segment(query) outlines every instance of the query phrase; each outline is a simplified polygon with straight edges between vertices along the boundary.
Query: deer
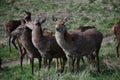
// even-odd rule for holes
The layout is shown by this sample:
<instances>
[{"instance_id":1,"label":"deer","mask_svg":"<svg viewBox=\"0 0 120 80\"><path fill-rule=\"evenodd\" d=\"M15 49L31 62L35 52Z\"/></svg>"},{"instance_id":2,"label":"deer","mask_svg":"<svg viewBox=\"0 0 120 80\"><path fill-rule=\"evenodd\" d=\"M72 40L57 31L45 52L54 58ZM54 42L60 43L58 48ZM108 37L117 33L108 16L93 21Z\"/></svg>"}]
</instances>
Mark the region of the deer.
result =
<instances>
[{"instance_id":1,"label":"deer","mask_svg":"<svg viewBox=\"0 0 120 80\"><path fill-rule=\"evenodd\" d=\"M99 31L98 30L93 28L94 29L89 29L83 32L79 32L79 33L75 31L71 33L68 32L66 27L65 24L66 20L67 22L67 17L63 18L65 19L59 19L61 20L55 19L54 18L55 24L55 37L58 44L63 50L65 53L69 62L69 68L70 72L74 72L74 60L75 58L78 59L77 62L77 66L79 66L80 58L83 58L81 57L86 56L88 60L89 61L93 63L95 60L96 57L97 69L97 71L100 72L99 61L99 52L101 45L103 37L103 34ZM93 56L93 52L95 52L94 54Z\"/></svg>"},{"instance_id":2,"label":"deer","mask_svg":"<svg viewBox=\"0 0 120 80\"><path fill-rule=\"evenodd\" d=\"M55 59L61 58L63 61L63 65L62 65L60 70L55 70L58 71L63 72L64 71L64 67L67 60L67 59L63 50L62 49L57 43L54 36L50 35L50 36L43 35L43 30L41 26L41 24L45 22L46 20L45 16L44 18L38 17L36 19L35 17L34 26L33 24L34 28L32 28L34 29L30 28L32 27L27 25L31 30L32 29L32 39L33 44L38 50L41 54L41 55L44 59L44 63L47 63L48 65L48 69L50 69L50 65L53 58L57 58ZM58 69L57 67L56 69ZM57 66L57 63L56 64Z\"/></svg>"},{"instance_id":3,"label":"deer","mask_svg":"<svg viewBox=\"0 0 120 80\"><path fill-rule=\"evenodd\" d=\"M11 37L13 37L15 41L17 38L18 48L19 48L19 53L20 53L20 64L21 64L21 70L23 70L22 63L23 63L23 59L25 55L27 54L27 52L24 46L23 46L23 41L22 41L22 38L21 39L22 32L25 25L25 23L30 23L30 22L33 22L31 21L31 13L29 11L24 11L22 12L21 16L23 16L24 17L24 20L21 20L21 25L18 26L14 31L11 32ZM32 74L33 74L33 66L32 66ZM27 36L27 35L26 36ZM29 40L30 41L30 40ZM33 47L33 46L32 47ZM31 61L32 62L32 61ZM33 65L33 64L32 65Z\"/></svg>"},{"instance_id":4,"label":"deer","mask_svg":"<svg viewBox=\"0 0 120 80\"><path fill-rule=\"evenodd\" d=\"M93 26L79 26L76 31L79 32L83 32L87 30L93 28L97 28Z\"/></svg>"},{"instance_id":5,"label":"deer","mask_svg":"<svg viewBox=\"0 0 120 80\"><path fill-rule=\"evenodd\" d=\"M95 28L96 30L96 27L94 26L79 26L75 31L78 33L83 32L89 29ZM68 30L67 32L71 34L72 33L74 33L74 30ZM52 16L52 20L55 21L58 19L54 16ZM84 63L84 58L83 57L81 58L83 63ZM75 63L78 65L76 65L79 69L79 63ZM78 60L80 59L76 59ZM75 59L74 60L75 62ZM77 62L78 62L79 61L77 61Z\"/></svg>"},{"instance_id":6,"label":"deer","mask_svg":"<svg viewBox=\"0 0 120 80\"><path fill-rule=\"evenodd\" d=\"M119 58L119 48L118 50L120 43L120 21L116 23L112 26L112 30L115 36L116 41L115 44L116 57Z\"/></svg>"},{"instance_id":7,"label":"deer","mask_svg":"<svg viewBox=\"0 0 120 80\"><path fill-rule=\"evenodd\" d=\"M21 70L23 70L22 63L23 62L23 58L25 56L25 54L31 53L29 51L30 51L30 49L27 51L27 47L24 47L27 43L26 44L22 42L26 42L24 40L22 40L21 35L23 35L26 36L27 39L27 36L28 36L28 38L30 38L30 36L29 35L27 35L27 32L30 33L30 30L27 31L26 34L25 33L23 33L23 30L25 28L26 25L31 25L31 24L34 24L32 23L31 19L25 19L26 23L23 22L23 21L21 22L23 24L19 26L15 31L12 32L12 34L11 34L13 37L17 38L18 46L19 46L19 52L20 52L21 56L20 56ZM52 35L52 32L48 28L45 28L43 29L43 35L45 35L45 36L51 36ZM28 40L27 42L29 42L29 46L30 46L30 44L32 45L31 49L33 48L34 49L33 45L32 44L31 41L29 39ZM24 15L27 15L27 13L25 12ZM32 73L33 73L33 67L32 67ZM24 34L25 34L25 35ZM36 50L36 49L35 50ZM37 52L38 53L38 52ZM29 56L29 55L28 55ZM34 57L33 57L34 58ZM33 61L32 62L33 62ZM39 61L40 62L40 61ZM58 63L57 63L58 64Z\"/></svg>"},{"instance_id":8,"label":"deer","mask_svg":"<svg viewBox=\"0 0 120 80\"><path fill-rule=\"evenodd\" d=\"M40 53L38 51L34 46L31 39L31 31L32 33L31 29L30 29L24 25L19 26L16 30L15 29L12 33L12 35L16 35L15 34L19 35L19 38L23 48L24 48L24 52L22 53L21 60L21 67L22 65L22 61L25 54L27 54L27 55L30 59L30 61L32 69L32 74L34 74L34 58L38 58L39 64L39 71L41 67L41 62L42 58Z\"/></svg>"},{"instance_id":9,"label":"deer","mask_svg":"<svg viewBox=\"0 0 120 80\"><path fill-rule=\"evenodd\" d=\"M31 13L28 11L22 11L24 12L20 15L25 17L23 18L25 19L15 20L10 20L5 23L4 27L5 31L7 34L9 38L8 37L9 41L9 45L10 51L11 53L11 41L12 43L16 49L18 49L15 43L16 37L11 36L11 32L15 30L15 29L23 23L20 22L24 21L24 23L27 21L31 20Z\"/></svg>"},{"instance_id":10,"label":"deer","mask_svg":"<svg viewBox=\"0 0 120 80\"><path fill-rule=\"evenodd\" d=\"M9 45L10 51L11 53L11 41L12 41L12 43L16 49L18 49L15 43L15 39L11 37L11 32L15 30L20 24L21 26L21 20L11 20L7 22L6 21L4 28L5 26L5 31L7 34L9 38L8 37L9 41ZM12 40L11 40L11 39L12 39Z\"/></svg>"},{"instance_id":11,"label":"deer","mask_svg":"<svg viewBox=\"0 0 120 80\"><path fill-rule=\"evenodd\" d=\"M14 43L14 45L17 45L15 44L15 40L17 40L17 43L18 43L18 50L19 50L19 54L20 54L20 64L21 64L21 70L23 70L22 63L23 63L23 59L26 53L26 51L25 48L22 45L20 36L22 34L18 33L18 32L20 32L20 30L22 29L23 26L25 25L26 22L31 22L31 13L29 11L24 11L21 13L21 16L23 16L24 17L24 19L19 20L20 25L17 26L12 26L16 24L16 22L12 22L11 26L8 26L9 27L8 30L10 30L11 28L13 28L13 30L11 30L9 35L10 35L10 38L9 38L9 44L11 43L10 41L11 41L11 38L12 38L12 43ZM10 51L11 51L11 46L9 45L10 48ZM19 31L17 32L17 31ZM17 46L16 46L17 47Z\"/></svg>"}]
</instances>

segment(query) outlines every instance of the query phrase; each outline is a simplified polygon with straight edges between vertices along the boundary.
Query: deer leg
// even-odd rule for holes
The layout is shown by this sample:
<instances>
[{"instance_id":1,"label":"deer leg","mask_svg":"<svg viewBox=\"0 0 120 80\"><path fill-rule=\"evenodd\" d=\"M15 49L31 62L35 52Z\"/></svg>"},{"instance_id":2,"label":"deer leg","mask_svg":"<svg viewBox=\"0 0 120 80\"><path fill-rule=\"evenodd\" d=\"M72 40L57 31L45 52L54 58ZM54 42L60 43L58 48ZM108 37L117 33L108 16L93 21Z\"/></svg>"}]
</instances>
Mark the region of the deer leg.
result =
<instances>
[{"instance_id":1,"label":"deer leg","mask_svg":"<svg viewBox=\"0 0 120 80\"><path fill-rule=\"evenodd\" d=\"M11 53L11 36L9 36L9 49Z\"/></svg>"},{"instance_id":2,"label":"deer leg","mask_svg":"<svg viewBox=\"0 0 120 80\"><path fill-rule=\"evenodd\" d=\"M48 71L50 69L52 58L48 60Z\"/></svg>"},{"instance_id":3,"label":"deer leg","mask_svg":"<svg viewBox=\"0 0 120 80\"><path fill-rule=\"evenodd\" d=\"M79 62L80 64L80 57L77 57L76 67L77 71L78 71L80 67ZM83 57L82 58L83 60Z\"/></svg>"},{"instance_id":4,"label":"deer leg","mask_svg":"<svg viewBox=\"0 0 120 80\"><path fill-rule=\"evenodd\" d=\"M19 52L20 55L22 55L22 44L21 46L17 40Z\"/></svg>"},{"instance_id":5,"label":"deer leg","mask_svg":"<svg viewBox=\"0 0 120 80\"><path fill-rule=\"evenodd\" d=\"M24 68L22 67L23 63L23 59L25 55L26 53L27 55L26 49L25 48L21 46L20 48L21 50L21 60L20 58L21 62L21 68Z\"/></svg>"},{"instance_id":6,"label":"deer leg","mask_svg":"<svg viewBox=\"0 0 120 80\"><path fill-rule=\"evenodd\" d=\"M62 58L59 59L60 69L62 69L62 67L64 64L64 58L62 62ZM62 63L63 61L63 65Z\"/></svg>"},{"instance_id":7,"label":"deer leg","mask_svg":"<svg viewBox=\"0 0 120 80\"><path fill-rule=\"evenodd\" d=\"M44 58L44 68L48 67L47 66L47 60L48 59Z\"/></svg>"},{"instance_id":8,"label":"deer leg","mask_svg":"<svg viewBox=\"0 0 120 80\"><path fill-rule=\"evenodd\" d=\"M99 62L99 56L97 54L96 58L97 56L97 71L100 72L100 68L99 65L100 67Z\"/></svg>"},{"instance_id":9,"label":"deer leg","mask_svg":"<svg viewBox=\"0 0 120 80\"><path fill-rule=\"evenodd\" d=\"M18 49L15 43L16 37L13 37L12 42L12 43L16 49Z\"/></svg>"},{"instance_id":10,"label":"deer leg","mask_svg":"<svg viewBox=\"0 0 120 80\"><path fill-rule=\"evenodd\" d=\"M62 66L63 66L62 63L62 58L57 58L56 60L56 64L58 67L59 65L60 69L59 71L57 66L57 69L55 69L59 72L61 72Z\"/></svg>"},{"instance_id":11,"label":"deer leg","mask_svg":"<svg viewBox=\"0 0 120 80\"><path fill-rule=\"evenodd\" d=\"M32 76L34 73L34 59L33 56L30 60L31 65L32 69Z\"/></svg>"},{"instance_id":12,"label":"deer leg","mask_svg":"<svg viewBox=\"0 0 120 80\"><path fill-rule=\"evenodd\" d=\"M84 63L84 58L83 57L81 58L83 63Z\"/></svg>"},{"instance_id":13,"label":"deer leg","mask_svg":"<svg viewBox=\"0 0 120 80\"><path fill-rule=\"evenodd\" d=\"M70 72L74 72L74 61L73 57L69 56L68 55L69 64L69 68Z\"/></svg>"},{"instance_id":14,"label":"deer leg","mask_svg":"<svg viewBox=\"0 0 120 80\"><path fill-rule=\"evenodd\" d=\"M67 59L65 56L63 59L63 66L61 63L61 74L64 70L64 69Z\"/></svg>"},{"instance_id":15,"label":"deer leg","mask_svg":"<svg viewBox=\"0 0 120 80\"><path fill-rule=\"evenodd\" d=\"M119 50L118 50L120 43L119 41L116 41L115 46L116 56L118 59L119 55Z\"/></svg>"},{"instance_id":16,"label":"deer leg","mask_svg":"<svg viewBox=\"0 0 120 80\"><path fill-rule=\"evenodd\" d=\"M39 68L38 68L40 71L41 65L42 57L40 57L38 58L39 62Z\"/></svg>"},{"instance_id":17,"label":"deer leg","mask_svg":"<svg viewBox=\"0 0 120 80\"><path fill-rule=\"evenodd\" d=\"M88 62L90 64L94 63L95 61L95 59L96 55L92 54L91 54L87 56Z\"/></svg>"},{"instance_id":18,"label":"deer leg","mask_svg":"<svg viewBox=\"0 0 120 80\"><path fill-rule=\"evenodd\" d=\"M99 52L101 45L98 45L96 50L96 54L97 64L97 71L100 72L100 68L99 59Z\"/></svg>"},{"instance_id":19,"label":"deer leg","mask_svg":"<svg viewBox=\"0 0 120 80\"><path fill-rule=\"evenodd\" d=\"M23 60L23 56L24 52L22 50L22 44L21 46L18 40L17 41L19 50L20 58L21 70L22 72L23 68L22 64Z\"/></svg>"},{"instance_id":20,"label":"deer leg","mask_svg":"<svg viewBox=\"0 0 120 80\"><path fill-rule=\"evenodd\" d=\"M21 70L23 70L23 59L26 53L22 53L24 54L21 54L20 60L21 66Z\"/></svg>"},{"instance_id":21,"label":"deer leg","mask_svg":"<svg viewBox=\"0 0 120 80\"><path fill-rule=\"evenodd\" d=\"M56 71L58 71L58 70L59 58L56 58Z\"/></svg>"}]
</instances>

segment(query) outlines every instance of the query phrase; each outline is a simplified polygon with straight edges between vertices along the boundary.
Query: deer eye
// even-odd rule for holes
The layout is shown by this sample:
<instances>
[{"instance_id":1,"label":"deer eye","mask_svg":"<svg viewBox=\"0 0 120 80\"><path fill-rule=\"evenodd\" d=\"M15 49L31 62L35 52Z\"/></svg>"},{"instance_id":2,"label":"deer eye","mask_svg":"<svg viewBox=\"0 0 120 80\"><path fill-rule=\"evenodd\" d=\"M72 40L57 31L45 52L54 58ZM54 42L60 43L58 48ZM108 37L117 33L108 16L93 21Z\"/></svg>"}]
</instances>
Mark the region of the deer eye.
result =
<instances>
[{"instance_id":1,"label":"deer eye","mask_svg":"<svg viewBox=\"0 0 120 80\"><path fill-rule=\"evenodd\" d=\"M61 24L61 26L66 26L63 24Z\"/></svg>"}]
</instances>

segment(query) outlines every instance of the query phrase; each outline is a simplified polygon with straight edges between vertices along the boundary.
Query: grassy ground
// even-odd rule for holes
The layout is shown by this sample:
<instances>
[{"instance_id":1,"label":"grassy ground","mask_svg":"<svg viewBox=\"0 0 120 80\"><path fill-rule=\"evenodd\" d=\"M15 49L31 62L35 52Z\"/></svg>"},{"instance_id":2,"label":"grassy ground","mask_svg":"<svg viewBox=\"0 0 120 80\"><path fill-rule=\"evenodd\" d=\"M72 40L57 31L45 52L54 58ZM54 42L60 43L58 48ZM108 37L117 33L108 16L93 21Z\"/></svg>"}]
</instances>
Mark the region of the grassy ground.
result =
<instances>
[{"instance_id":1,"label":"grassy ground","mask_svg":"<svg viewBox=\"0 0 120 80\"><path fill-rule=\"evenodd\" d=\"M12 51L10 53L9 48L8 46L3 46L5 47L0 48L0 58L2 58L3 62L7 62L18 59L19 55L18 51L12 47Z\"/></svg>"},{"instance_id":2,"label":"grassy ground","mask_svg":"<svg viewBox=\"0 0 120 80\"><path fill-rule=\"evenodd\" d=\"M119 78L120 72L120 62L119 64L120 59L118 59L116 58L114 53L114 49L112 48L113 44L114 41L112 39L111 41L104 43L101 48L100 53L100 64L101 72L99 73L97 73L96 68L96 66L92 66L92 67L86 63L88 62L86 60L85 63L82 63L81 61L81 67L79 72L77 73L72 73L74 74L69 73L68 66L68 64L66 64L65 71L63 74L56 73L55 69L55 65L54 61L52 62L51 69L49 71L46 69L42 68L41 71L37 71L38 67L36 66L38 65L36 62L35 67L35 74L33 77L31 74L31 69L29 64L24 64L24 68L22 72L21 73L20 66L21 65L14 65L3 67L0 71L0 80L120 80L120 76ZM84 59L86 59L85 57Z\"/></svg>"},{"instance_id":3,"label":"grassy ground","mask_svg":"<svg viewBox=\"0 0 120 80\"><path fill-rule=\"evenodd\" d=\"M45 13L49 18L45 24L45 26L51 28L51 29L54 33L54 26L52 20L50 19L51 15L56 15L54 16L62 17L62 18L66 16L70 15L70 18L67 24L67 27L70 29L75 29L79 26L82 25L87 26L87 25L91 26L95 26L106 35L106 34L111 33L111 28L114 23L118 21L120 17L119 18L120 8L120 3L116 3L112 1L108 0L104 1L105 0L73 0L75 1L71 0L36 0L5 0L1 0L0 7L0 30L1 28L0 33L2 31L4 23L9 20L14 19L20 19L20 18L19 14L24 10L28 10L32 12L32 18L33 18L37 15L41 13ZM3 33L4 35L4 32Z\"/></svg>"},{"instance_id":4,"label":"grassy ground","mask_svg":"<svg viewBox=\"0 0 120 80\"><path fill-rule=\"evenodd\" d=\"M6 39L5 33L3 27L6 21L13 19L18 19L22 18L18 15L24 10L28 10L32 12L32 18L33 20L35 16L43 12L48 18L47 22L42 26L50 28L53 32L54 34L54 24L52 20L51 19L51 15L54 15L58 17L62 18L66 16L70 15L70 17L66 25L68 29L76 29L77 27L82 25L87 26L95 26L105 35L110 34L112 25L120 19L120 15L119 17L120 11L120 3L116 3L110 0L0 0L0 43L1 43L7 40ZM90 71L89 66L88 64L82 64L80 72L76 74L72 74L68 72L68 65L66 65L66 72L62 74L58 74L55 72L55 68L53 65L50 70L50 71L43 69L40 72L36 71L34 76L31 75L30 65L24 65L24 70L22 73L20 70L20 65L9 66L3 67L0 71L0 80L80 80L78 79L85 80L120 80L120 76L119 78L120 72L120 67L119 63L120 59L116 59L115 57L113 45L114 41L112 40L102 45L100 52L101 72L102 73L96 73L96 68L92 68L92 71ZM0 58L1 56L4 62L9 61L15 59L17 59L19 56L18 51L13 48L11 53L9 53L9 50L7 46L0 48Z\"/></svg>"}]
</instances>

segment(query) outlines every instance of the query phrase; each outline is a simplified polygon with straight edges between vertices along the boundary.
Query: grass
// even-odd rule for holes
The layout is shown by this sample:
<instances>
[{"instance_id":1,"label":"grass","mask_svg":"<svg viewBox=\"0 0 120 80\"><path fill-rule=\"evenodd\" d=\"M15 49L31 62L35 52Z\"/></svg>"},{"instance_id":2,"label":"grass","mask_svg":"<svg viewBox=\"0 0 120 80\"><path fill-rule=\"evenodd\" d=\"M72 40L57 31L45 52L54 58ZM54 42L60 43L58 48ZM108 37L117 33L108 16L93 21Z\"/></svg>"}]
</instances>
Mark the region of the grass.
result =
<instances>
[{"instance_id":1,"label":"grass","mask_svg":"<svg viewBox=\"0 0 120 80\"><path fill-rule=\"evenodd\" d=\"M120 79L119 74L120 76L120 65L119 63L120 59L115 57L114 50L114 48L112 47L114 43L114 40L110 40L110 41L103 44L102 45L100 52L100 64L101 72L99 73L97 73L96 68L96 66L95 66L90 67L89 63L88 65L86 60L85 63L82 63L81 61L81 67L79 72L77 73L69 73L68 67L68 63L67 65L66 63L65 72L61 74L60 73L56 73L55 69L55 65L54 60L51 65L51 69L48 71L47 69L41 68L40 72L39 70L38 72L37 67L38 69L37 65L39 64L35 63L35 73L33 77L31 74L31 69L30 64L24 64L24 68L22 72L21 73L20 66L21 65L17 65L19 64L3 67L0 71L0 80L118 80ZM84 59L86 59L85 57Z\"/></svg>"},{"instance_id":2,"label":"grass","mask_svg":"<svg viewBox=\"0 0 120 80\"><path fill-rule=\"evenodd\" d=\"M91 1L86 0L82 2L83 1L75 0L56 0L22 0L24 1L18 0L17 1L11 0L7 0L5 1L1 0L2 5L1 3L0 9L1 13L0 14L0 21L1 25L0 27L2 28L5 22L12 19L18 19L22 18L18 15L24 10L28 10L32 12L32 18L34 19L35 16L41 13L45 13L49 18L45 24L45 26L51 28L51 29L54 33L54 25L52 21L50 19L51 15L53 15L57 16L61 18L62 16L62 18L69 15L70 17L69 22L68 20L67 27L70 29L75 29L79 26L82 25L87 26L87 25L91 26L95 26L105 35L109 33L111 33L111 28L114 23L118 21L120 17L119 18L120 8L119 3L116 3L112 1L106 0L107 1L101 0L89 0ZM15 2L12 2L13 1Z\"/></svg>"},{"instance_id":3,"label":"grass","mask_svg":"<svg viewBox=\"0 0 120 80\"><path fill-rule=\"evenodd\" d=\"M8 46L3 46L5 47L0 48L0 58L2 58L3 62L7 62L18 59L19 55L18 51L12 47L12 51L10 53L9 48Z\"/></svg>"}]
</instances>

